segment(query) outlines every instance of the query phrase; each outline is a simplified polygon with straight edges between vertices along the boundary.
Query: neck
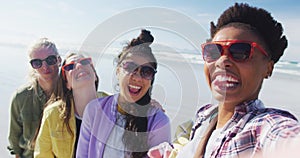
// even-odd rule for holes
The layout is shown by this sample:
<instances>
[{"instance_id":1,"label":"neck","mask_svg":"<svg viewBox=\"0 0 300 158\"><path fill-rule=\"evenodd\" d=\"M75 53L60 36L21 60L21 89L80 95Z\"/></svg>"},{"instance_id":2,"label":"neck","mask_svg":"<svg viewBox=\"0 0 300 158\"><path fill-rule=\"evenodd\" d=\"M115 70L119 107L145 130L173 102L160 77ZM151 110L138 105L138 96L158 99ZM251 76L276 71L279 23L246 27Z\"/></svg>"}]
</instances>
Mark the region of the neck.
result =
<instances>
[{"instance_id":1,"label":"neck","mask_svg":"<svg viewBox=\"0 0 300 158\"><path fill-rule=\"evenodd\" d=\"M56 79L54 83L54 81L46 81L39 78L38 79L38 83L39 85L43 90L47 97L47 98L51 96L53 90L54 84L55 82L56 84Z\"/></svg>"},{"instance_id":2,"label":"neck","mask_svg":"<svg viewBox=\"0 0 300 158\"><path fill-rule=\"evenodd\" d=\"M82 117L83 115L84 110L87 104L92 100L97 98L97 93L95 89L96 89L94 84L93 86L86 86L79 89L73 89L73 93L75 106L75 113L79 115L78 116Z\"/></svg>"},{"instance_id":3,"label":"neck","mask_svg":"<svg viewBox=\"0 0 300 158\"><path fill-rule=\"evenodd\" d=\"M234 113L235 107L229 106L224 105L226 104L220 104L218 108L218 118L216 128L221 128L230 120Z\"/></svg>"}]
</instances>

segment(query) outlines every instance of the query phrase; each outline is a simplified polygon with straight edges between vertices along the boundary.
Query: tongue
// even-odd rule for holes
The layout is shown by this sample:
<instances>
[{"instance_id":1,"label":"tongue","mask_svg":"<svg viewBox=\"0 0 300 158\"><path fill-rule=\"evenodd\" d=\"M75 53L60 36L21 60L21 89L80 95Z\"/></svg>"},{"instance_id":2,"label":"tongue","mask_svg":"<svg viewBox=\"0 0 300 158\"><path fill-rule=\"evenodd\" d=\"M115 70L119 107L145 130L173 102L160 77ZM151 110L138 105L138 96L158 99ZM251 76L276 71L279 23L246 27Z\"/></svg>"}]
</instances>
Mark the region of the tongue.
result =
<instances>
[{"instance_id":1,"label":"tongue","mask_svg":"<svg viewBox=\"0 0 300 158\"><path fill-rule=\"evenodd\" d=\"M133 88L129 88L129 91L133 93L138 93L139 91L139 89Z\"/></svg>"}]
</instances>

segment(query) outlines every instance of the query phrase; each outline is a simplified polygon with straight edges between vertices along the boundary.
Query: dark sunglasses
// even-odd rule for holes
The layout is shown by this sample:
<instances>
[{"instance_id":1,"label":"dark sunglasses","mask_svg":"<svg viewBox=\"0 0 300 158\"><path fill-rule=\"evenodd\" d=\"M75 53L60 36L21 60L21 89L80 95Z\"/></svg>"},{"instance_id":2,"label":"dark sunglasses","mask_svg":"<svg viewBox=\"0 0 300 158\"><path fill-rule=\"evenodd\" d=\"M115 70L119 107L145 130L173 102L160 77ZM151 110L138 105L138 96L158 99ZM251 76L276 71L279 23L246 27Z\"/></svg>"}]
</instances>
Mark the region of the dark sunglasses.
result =
<instances>
[{"instance_id":1,"label":"dark sunglasses","mask_svg":"<svg viewBox=\"0 0 300 158\"><path fill-rule=\"evenodd\" d=\"M252 55L254 51L254 48L257 48L260 52L266 56L268 56L267 52L257 43L256 42L252 42L239 40L226 40L222 41L215 41L202 44L202 53L204 61L208 62L212 62L218 60L223 54L224 56L224 50L227 48L229 53L228 56L235 61L240 62L244 62L251 58Z\"/></svg>"},{"instance_id":2,"label":"dark sunglasses","mask_svg":"<svg viewBox=\"0 0 300 158\"><path fill-rule=\"evenodd\" d=\"M125 71L131 74L136 74L140 69L140 74L142 78L149 80L152 80L153 79L156 72L157 72L153 67L145 65L139 65L133 62L125 62L121 64L121 65Z\"/></svg>"},{"instance_id":3,"label":"dark sunglasses","mask_svg":"<svg viewBox=\"0 0 300 158\"><path fill-rule=\"evenodd\" d=\"M40 68L42 65L43 61L45 61L49 66L52 65L56 64L58 60L57 57L57 55L51 55L46 58L44 59L34 59L30 60L30 63L33 68L36 69Z\"/></svg>"},{"instance_id":4,"label":"dark sunglasses","mask_svg":"<svg viewBox=\"0 0 300 158\"><path fill-rule=\"evenodd\" d=\"M62 75L65 76L65 71L69 71L74 69L76 63L80 63L82 65L88 65L92 63L92 59L90 58L83 58L81 59L76 61L76 62L74 61L69 63L62 66Z\"/></svg>"}]
</instances>

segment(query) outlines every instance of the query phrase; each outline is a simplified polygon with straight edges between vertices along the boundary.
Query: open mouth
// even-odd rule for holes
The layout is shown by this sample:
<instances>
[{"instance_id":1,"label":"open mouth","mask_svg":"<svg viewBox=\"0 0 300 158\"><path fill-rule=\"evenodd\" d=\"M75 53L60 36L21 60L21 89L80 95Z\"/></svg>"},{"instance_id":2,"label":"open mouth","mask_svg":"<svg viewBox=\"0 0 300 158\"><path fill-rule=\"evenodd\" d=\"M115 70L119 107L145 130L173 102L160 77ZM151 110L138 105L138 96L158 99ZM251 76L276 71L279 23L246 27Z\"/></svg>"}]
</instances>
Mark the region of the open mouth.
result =
<instances>
[{"instance_id":1,"label":"open mouth","mask_svg":"<svg viewBox=\"0 0 300 158\"><path fill-rule=\"evenodd\" d=\"M229 90L234 89L240 85L240 83L238 79L232 76L226 75L219 75L213 80L213 84L219 88L219 89L224 90Z\"/></svg>"},{"instance_id":2,"label":"open mouth","mask_svg":"<svg viewBox=\"0 0 300 158\"><path fill-rule=\"evenodd\" d=\"M89 74L89 73L85 71L82 71L76 74L76 79L84 78L88 76Z\"/></svg>"},{"instance_id":3,"label":"open mouth","mask_svg":"<svg viewBox=\"0 0 300 158\"><path fill-rule=\"evenodd\" d=\"M138 95L141 91L142 87L141 86L129 85L128 87L130 94L134 95Z\"/></svg>"}]
</instances>

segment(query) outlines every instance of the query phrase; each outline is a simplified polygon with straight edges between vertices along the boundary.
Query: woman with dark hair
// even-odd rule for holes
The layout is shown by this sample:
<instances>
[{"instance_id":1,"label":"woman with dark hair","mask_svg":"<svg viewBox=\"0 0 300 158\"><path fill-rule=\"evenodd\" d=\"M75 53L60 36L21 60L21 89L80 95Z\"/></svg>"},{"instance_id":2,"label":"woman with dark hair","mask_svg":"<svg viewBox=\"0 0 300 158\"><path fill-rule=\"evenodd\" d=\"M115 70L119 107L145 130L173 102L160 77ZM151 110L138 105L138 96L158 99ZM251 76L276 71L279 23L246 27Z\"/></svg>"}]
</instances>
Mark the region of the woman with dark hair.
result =
<instances>
[{"instance_id":1,"label":"woman with dark hair","mask_svg":"<svg viewBox=\"0 0 300 158\"><path fill-rule=\"evenodd\" d=\"M89 103L84 113L77 150L77 157L83 158L92 157L111 157L109 158L132 157L137 158L146 156L148 149L165 141L170 142L170 123L168 118L160 108L152 106L150 102L151 98L151 91L157 69L157 62L149 45L155 40L148 30L142 30L140 36L129 43L118 56L116 71L120 92L112 96L96 99Z\"/></svg>"},{"instance_id":2,"label":"woman with dark hair","mask_svg":"<svg viewBox=\"0 0 300 158\"><path fill-rule=\"evenodd\" d=\"M69 53L63 63L61 69L58 83L51 97L45 106L46 106L43 112L43 116L40 125L35 136L35 140L32 145L35 147L34 152L34 158L45 157L50 158L53 157L57 157L70 158L75 156L76 149L83 112L88 102L98 97L108 96L107 94L102 92L97 92L99 79L93 66L91 58L87 58L82 55L74 53Z\"/></svg>"},{"instance_id":3,"label":"woman with dark hair","mask_svg":"<svg viewBox=\"0 0 300 158\"><path fill-rule=\"evenodd\" d=\"M300 125L297 119L290 113L281 109L267 108L259 98L259 94L261 90L264 80L269 78L272 74L275 63L279 60L287 46L287 40L283 33L283 29L280 23L275 20L268 11L261 8L253 7L243 3L238 3L228 8L219 18L217 24L211 23L211 39L202 45L202 53L204 62L204 72L213 97L218 102L215 104L209 104L205 105L198 110L194 124L190 133L189 141L177 155L178 158L192 157L197 158L221 157L232 158L275 157L279 155L283 157L289 157L290 151L286 146L291 140L299 142ZM299 157L299 152L294 149L298 154L291 157Z\"/></svg>"}]
</instances>

